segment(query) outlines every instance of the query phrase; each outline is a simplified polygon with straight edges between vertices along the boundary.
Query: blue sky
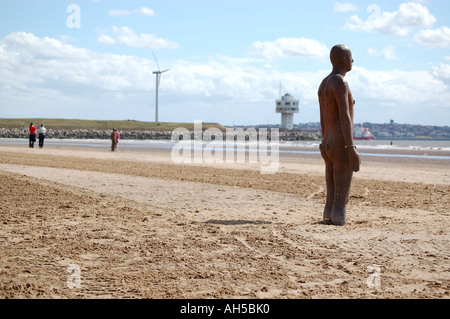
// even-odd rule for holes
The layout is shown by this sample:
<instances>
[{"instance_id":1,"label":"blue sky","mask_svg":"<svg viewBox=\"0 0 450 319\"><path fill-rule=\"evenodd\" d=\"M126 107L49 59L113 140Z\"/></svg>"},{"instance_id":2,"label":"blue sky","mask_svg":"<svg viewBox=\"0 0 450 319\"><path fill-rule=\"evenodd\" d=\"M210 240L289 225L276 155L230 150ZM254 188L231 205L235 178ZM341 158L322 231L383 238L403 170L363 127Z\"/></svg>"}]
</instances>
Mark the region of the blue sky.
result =
<instances>
[{"instance_id":1,"label":"blue sky","mask_svg":"<svg viewBox=\"0 0 450 319\"><path fill-rule=\"evenodd\" d=\"M355 122L385 123L392 119L399 123L434 125L450 125L450 0L392 1L308 1L280 0L276 1L230 0L225 1L139 0L124 1L106 0L24 0L12 1L0 0L0 117L40 117L155 121L155 77L151 72L158 69L152 53L157 57L161 69L170 69L160 80L159 120L165 122L216 122L226 125L280 124L280 115L275 113L275 99L288 92L300 100L300 113L295 115L294 123L319 122L317 89L321 81L331 70L328 54L332 46L339 43L348 45L353 52L354 68L346 77L355 99Z\"/></svg>"}]
</instances>

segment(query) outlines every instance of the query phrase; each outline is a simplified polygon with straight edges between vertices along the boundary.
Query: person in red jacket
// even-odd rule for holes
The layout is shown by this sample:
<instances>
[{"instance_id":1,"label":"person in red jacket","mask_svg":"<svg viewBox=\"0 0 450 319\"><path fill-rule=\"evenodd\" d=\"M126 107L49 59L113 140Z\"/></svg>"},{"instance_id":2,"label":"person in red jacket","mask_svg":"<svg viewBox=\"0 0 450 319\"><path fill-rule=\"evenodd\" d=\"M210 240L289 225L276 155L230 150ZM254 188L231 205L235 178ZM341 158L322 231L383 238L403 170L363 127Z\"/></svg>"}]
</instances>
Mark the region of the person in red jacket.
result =
<instances>
[{"instance_id":1,"label":"person in red jacket","mask_svg":"<svg viewBox=\"0 0 450 319\"><path fill-rule=\"evenodd\" d=\"M120 135L117 128L113 128L113 132L111 134L111 139L112 143L111 147L111 151L115 151L117 149L117 145L119 140Z\"/></svg>"},{"instance_id":2,"label":"person in red jacket","mask_svg":"<svg viewBox=\"0 0 450 319\"><path fill-rule=\"evenodd\" d=\"M34 123L30 123L29 130L29 146L30 148L34 148L34 143L36 140L36 127L32 124Z\"/></svg>"}]
</instances>

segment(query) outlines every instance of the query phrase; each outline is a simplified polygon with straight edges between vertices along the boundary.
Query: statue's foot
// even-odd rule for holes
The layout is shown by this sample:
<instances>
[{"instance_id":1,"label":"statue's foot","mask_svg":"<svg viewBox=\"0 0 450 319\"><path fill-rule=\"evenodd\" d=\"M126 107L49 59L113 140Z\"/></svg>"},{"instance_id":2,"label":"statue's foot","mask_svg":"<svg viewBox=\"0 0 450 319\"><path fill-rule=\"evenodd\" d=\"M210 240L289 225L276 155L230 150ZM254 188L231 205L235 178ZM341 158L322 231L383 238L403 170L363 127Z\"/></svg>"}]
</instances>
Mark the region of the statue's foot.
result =
<instances>
[{"instance_id":1,"label":"statue's foot","mask_svg":"<svg viewBox=\"0 0 450 319\"><path fill-rule=\"evenodd\" d=\"M325 207L323 214L323 223L328 225L331 224L331 209L330 209L327 207Z\"/></svg>"},{"instance_id":2,"label":"statue's foot","mask_svg":"<svg viewBox=\"0 0 450 319\"><path fill-rule=\"evenodd\" d=\"M345 218L341 219L332 219L331 223L334 225L338 226L342 226L345 225L346 221L345 222Z\"/></svg>"},{"instance_id":3,"label":"statue's foot","mask_svg":"<svg viewBox=\"0 0 450 319\"><path fill-rule=\"evenodd\" d=\"M345 212L338 212L340 213L334 212L331 217L331 223L334 225L341 226L345 225L346 221L346 219Z\"/></svg>"}]
</instances>

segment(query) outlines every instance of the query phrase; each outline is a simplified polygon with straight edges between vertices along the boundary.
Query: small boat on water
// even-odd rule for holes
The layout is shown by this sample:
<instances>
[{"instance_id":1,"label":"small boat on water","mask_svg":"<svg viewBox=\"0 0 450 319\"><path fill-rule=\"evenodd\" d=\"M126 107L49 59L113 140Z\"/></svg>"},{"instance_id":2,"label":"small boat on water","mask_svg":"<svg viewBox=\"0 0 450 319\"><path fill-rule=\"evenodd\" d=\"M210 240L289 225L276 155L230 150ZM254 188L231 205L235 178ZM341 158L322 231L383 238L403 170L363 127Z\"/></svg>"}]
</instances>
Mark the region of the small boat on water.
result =
<instances>
[{"instance_id":1,"label":"small boat on water","mask_svg":"<svg viewBox=\"0 0 450 319\"><path fill-rule=\"evenodd\" d=\"M362 125L360 126L358 126L354 127L353 134L353 139L356 140L374 140L374 137L367 127L363 127Z\"/></svg>"}]
</instances>

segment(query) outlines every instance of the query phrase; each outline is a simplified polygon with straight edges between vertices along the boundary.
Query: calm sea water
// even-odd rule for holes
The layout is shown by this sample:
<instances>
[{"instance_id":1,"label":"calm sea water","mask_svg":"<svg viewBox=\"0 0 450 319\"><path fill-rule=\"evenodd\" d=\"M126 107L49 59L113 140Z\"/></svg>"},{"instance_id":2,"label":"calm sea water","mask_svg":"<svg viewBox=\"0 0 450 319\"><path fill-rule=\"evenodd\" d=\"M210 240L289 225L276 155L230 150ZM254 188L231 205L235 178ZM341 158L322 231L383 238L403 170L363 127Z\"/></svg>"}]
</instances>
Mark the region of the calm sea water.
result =
<instances>
[{"instance_id":1,"label":"calm sea water","mask_svg":"<svg viewBox=\"0 0 450 319\"><path fill-rule=\"evenodd\" d=\"M369 141L354 141L359 151L363 157L381 157L406 158L430 160L440 160L449 161L450 165L450 141L428 140L373 140ZM321 154L318 150L319 142L280 142L280 149L286 150L288 152L306 154L309 148L311 151L315 150L316 154Z\"/></svg>"},{"instance_id":2,"label":"calm sea water","mask_svg":"<svg viewBox=\"0 0 450 319\"><path fill-rule=\"evenodd\" d=\"M449 160L450 165L450 141L428 140L374 140L370 141L354 141L360 151L365 156L406 157L413 157L431 159ZM110 148L110 140L82 139L45 139L45 146L64 147L75 147ZM320 154L318 148L320 142L316 141L279 141L279 153L302 154ZM171 149L176 143L169 140L120 140L119 147L127 149L139 149L143 150L160 149ZM11 145L28 147L28 139L16 139L0 138L0 145ZM246 149L251 151L252 147L249 147L249 143L237 142L236 149ZM221 149L225 145L218 142L213 146L217 149ZM207 143L203 143L203 147L207 144L212 142ZM253 147L255 149L254 143Z\"/></svg>"}]
</instances>

